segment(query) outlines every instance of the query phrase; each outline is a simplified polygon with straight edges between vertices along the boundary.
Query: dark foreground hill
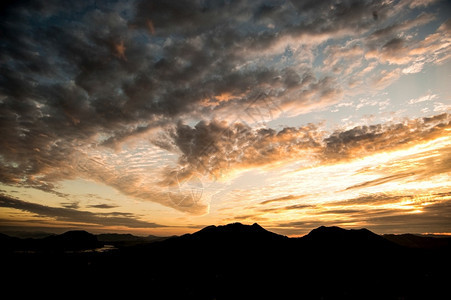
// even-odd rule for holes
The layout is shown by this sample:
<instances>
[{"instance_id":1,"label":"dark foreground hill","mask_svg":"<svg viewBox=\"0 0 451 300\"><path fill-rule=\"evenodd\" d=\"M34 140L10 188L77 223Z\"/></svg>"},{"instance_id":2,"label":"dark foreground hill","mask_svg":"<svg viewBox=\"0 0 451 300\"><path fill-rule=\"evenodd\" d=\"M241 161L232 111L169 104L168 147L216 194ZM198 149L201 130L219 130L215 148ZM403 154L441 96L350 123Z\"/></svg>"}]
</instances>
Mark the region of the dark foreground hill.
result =
<instances>
[{"instance_id":1,"label":"dark foreground hill","mask_svg":"<svg viewBox=\"0 0 451 300\"><path fill-rule=\"evenodd\" d=\"M83 297L117 297L159 299L446 299L449 295L447 286L451 279L449 272L451 265L447 247L421 248L406 247L366 230L347 230L336 227L320 227L301 238L288 238L268 231L257 224L249 225L235 223L223 226L209 226L195 233L166 239L162 241L140 243L103 253L89 252L37 252L29 253L10 251L2 251L2 270L7 278L4 282L5 291L10 290L23 296L26 292L34 296ZM9 239L2 236L2 243L7 244ZM109 240L119 236L103 236ZM122 238L135 240L128 236Z\"/></svg>"}]
</instances>

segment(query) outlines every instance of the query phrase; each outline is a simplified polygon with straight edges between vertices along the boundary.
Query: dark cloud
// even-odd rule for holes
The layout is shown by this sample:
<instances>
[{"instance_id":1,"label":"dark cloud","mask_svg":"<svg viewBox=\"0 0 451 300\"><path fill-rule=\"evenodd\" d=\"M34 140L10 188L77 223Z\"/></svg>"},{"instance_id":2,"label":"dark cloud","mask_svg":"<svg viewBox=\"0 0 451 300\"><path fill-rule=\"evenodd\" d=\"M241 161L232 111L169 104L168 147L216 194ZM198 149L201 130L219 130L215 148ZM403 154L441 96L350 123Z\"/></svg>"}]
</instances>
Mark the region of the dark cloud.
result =
<instances>
[{"instance_id":1,"label":"dark cloud","mask_svg":"<svg viewBox=\"0 0 451 300\"><path fill-rule=\"evenodd\" d=\"M66 202L60 204L65 208L72 209L78 209L80 207L79 202L80 201L75 201L71 202Z\"/></svg>"},{"instance_id":2,"label":"dark cloud","mask_svg":"<svg viewBox=\"0 0 451 300\"><path fill-rule=\"evenodd\" d=\"M105 204L97 204L95 205L88 205L88 207L93 208L107 209L119 207L117 205Z\"/></svg>"},{"instance_id":3,"label":"dark cloud","mask_svg":"<svg viewBox=\"0 0 451 300\"><path fill-rule=\"evenodd\" d=\"M427 13L420 13L419 15L412 19L403 22L392 24L380 29L376 30L370 34L367 41L374 42L375 40L382 41L387 40L394 39L396 35L402 32L427 23L435 19L434 15Z\"/></svg>"},{"instance_id":4,"label":"dark cloud","mask_svg":"<svg viewBox=\"0 0 451 300\"><path fill-rule=\"evenodd\" d=\"M335 1L329 2L319 1L299 1L293 0L291 2L301 16L303 21L300 25L292 28L291 31L302 33L306 32L320 34L329 34L334 33L349 34L349 30L359 31L364 30L375 23L373 12L377 12L379 21L384 20L390 13L390 7L385 3L378 1Z\"/></svg>"},{"instance_id":5,"label":"dark cloud","mask_svg":"<svg viewBox=\"0 0 451 300\"><path fill-rule=\"evenodd\" d=\"M275 2L261 1L210 1L206 2L188 1L166 2L168 1L140 1L138 5L138 12L134 20L137 25L148 30L149 19L155 28L155 34L165 36L172 34L190 37L202 34L210 35L216 38L212 46L220 45L232 50L260 48L269 47L281 39L288 37L299 37L303 35L316 35L333 34L339 31L350 31L365 28L374 23L372 12L379 11L380 18L384 18L386 11L390 9L389 5L374 1L337 1L318 3L314 1L279 1ZM273 24L267 28L261 27L258 35L252 34L252 30L257 26Z\"/></svg>"},{"instance_id":6,"label":"dark cloud","mask_svg":"<svg viewBox=\"0 0 451 300\"><path fill-rule=\"evenodd\" d=\"M42 217L49 217L54 218L59 221L94 224L106 226L123 226L133 228L152 228L163 227L165 226L154 223L138 220L135 215L128 213L112 212L114 213L94 213L86 211L77 210L72 208L62 208L52 207L20 200L5 196L0 196L0 206L12 208L32 213Z\"/></svg>"},{"instance_id":7,"label":"dark cloud","mask_svg":"<svg viewBox=\"0 0 451 300\"><path fill-rule=\"evenodd\" d=\"M451 232L451 201L444 201L425 206L420 213L405 213L401 212L394 214L383 216L379 216L372 218L370 217L367 221L369 229L373 229L379 232L398 232L403 233L407 232L418 233L424 232L425 229L431 232Z\"/></svg>"},{"instance_id":8,"label":"dark cloud","mask_svg":"<svg viewBox=\"0 0 451 300\"><path fill-rule=\"evenodd\" d=\"M169 133L175 148L181 152L179 160L180 169L168 170L164 184L170 184L174 179L174 175L178 173L179 178L189 177L194 171L203 174L208 174L219 177L230 168L237 169L264 165L282 159L294 159L297 155L301 155L303 150L308 151L314 151L321 146L317 141L317 133L313 125L296 128L285 128L280 131L267 128L255 130L244 124L238 123L228 124L224 122L213 121L208 123L203 121L192 127L179 123L175 129Z\"/></svg>"},{"instance_id":9,"label":"dark cloud","mask_svg":"<svg viewBox=\"0 0 451 300\"><path fill-rule=\"evenodd\" d=\"M400 38L394 38L387 42L382 48L384 52L396 52L403 48L404 44L404 40Z\"/></svg>"},{"instance_id":10,"label":"dark cloud","mask_svg":"<svg viewBox=\"0 0 451 300\"><path fill-rule=\"evenodd\" d=\"M5 11L1 23L1 59L3 72L0 77L1 111L1 180L6 183L25 183L47 190L53 189L50 183L38 183L33 176L61 167L79 148L97 145L101 134L102 145L113 146L127 138L163 126L184 115L215 115L215 111L237 111L254 99L248 95L249 91L264 90L277 85L280 77L284 89L300 88L306 95L318 93L327 96L334 88L327 79L318 79L309 85L304 84L306 76L290 69L280 70L258 64L251 68L237 69L248 60L241 53L247 49L256 48L280 38L275 34L266 31L256 35L252 19L263 15L281 23L281 16L290 15L294 21L295 16L287 3L268 10L266 3L237 2L228 4L218 1L200 3L189 1L174 2L152 1L128 2L110 2L108 7L89 1L71 4L55 2L30 1L13 3ZM222 94L236 95L231 102L218 100ZM72 178L75 174L59 172L60 178ZM154 25L154 34L147 31L149 21ZM283 21L281 27L294 26Z\"/></svg>"},{"instance_id":11,"label":"dark cloud","mask_svg":"<svg viewBox=\"0 0 451 300\"><path fill-rule=\"evenodd\" d=\"M252 9L251 3L244 1L233 1L228 3L223 1L210 1L206 2L185 0L173 2L171 1L158 0L153 2L143 1L138 1L137 10L137 14L134 21L140 26L147 28L149 19L155 26L155 34L165 36L169 34L176 34L186 36L197 35L206 31L215 30L217 26L226 25L239 18L249 18L248 14Z\"/></svg>"},{"instance_id":12,"label":"dark cloud","mask_svg":"<svg viewBox=\"0 0 451 300\"><path fill-rule=\"evenodd\" d=\"M407 33L417 27L431 22L435 20L436 16L432 14L422 12L413 18L400 22L396 22L383 28L373 31L366 39L366 46L370 49L366 54L366 58L375 58L383 62L387 62L391 64L406 64L415 61L420 61L423 59L418 57L414 50L409 53L406 49L413 49L420 47L422 47L421 42L414 39L406 40L405 37ZM438 49L431 49L428 54L431 55ZM434 43L436 42L431 40L427 43Z\"/></svg>"},{"instance_id":13,"label":"dark cloud","mask_svg":"<svg viewBox=\"0 0 451 300\"><path fill-rule=\"evenodd\" d=\"M401 178L405 178L412 175L412 173L400 173L402 174L398 174L387 176L380 178L368 181L351 186L347 187L346 190L354 189L358 189L366 187L374 186L401 179Z\"/></svg>"}]
</instances>

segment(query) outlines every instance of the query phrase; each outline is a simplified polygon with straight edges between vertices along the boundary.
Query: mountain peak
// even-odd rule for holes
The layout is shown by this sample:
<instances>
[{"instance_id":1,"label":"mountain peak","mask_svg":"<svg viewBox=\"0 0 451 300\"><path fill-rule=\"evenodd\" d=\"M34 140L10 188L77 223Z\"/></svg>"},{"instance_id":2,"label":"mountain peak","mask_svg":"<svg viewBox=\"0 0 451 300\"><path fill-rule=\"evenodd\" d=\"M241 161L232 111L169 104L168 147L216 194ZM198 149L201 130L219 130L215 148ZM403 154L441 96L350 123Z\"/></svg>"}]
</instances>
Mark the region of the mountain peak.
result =
<instances>
[{"instance_id":1,"label":"mountain peak","mask_svg":"<svg viewBox=\"0 0 451 300\"><path fill-rule=\"evenodd\" d=\"M362 235L374 236L378 236L378 235L365 228L357 229L346 229L336 226L321 226L317 228L312 230L307 236L326 235Z\"/></svg>"},{"instance_id":2,"label":"mountain peak","mask_svg":"<svg viewBox=\"0 0 451 300\"><path fill-rule=\"evenodd\" d=\"M47 244L49 246L55 248L82 249L85 249L98 247L100 244L98 241L96 236L86 231L80 230L71 230L73 231L68 231L60 235L56 235L47 237L43 239Z\"/></svg>"},{"instance_id":3,"label":"mountain peak","mask_svg":"<svg viewBox=\"0 0 451 300\"><path fill-rule=\"evenodd\" d=\"M242 238L270 238L268 239L277 238L285 238L285 237L272 232L268 231L256 223L251 225L247 225L237 222L224 225L215 226L215 225L208 226L190 235L197 238L219 239Z\"/></svg>"},{"instance_id":4,"label":"mountain peak","mask_svg":"<svg viewBox=\"0 0 451 300\"><path fill-rule=\"evenodd\" d=\"M334 233L341 233L346 231L348 230L335 226L323 226L325 225L321 226L312 230L309 234L317 234Z\"/></svg>"},{"instance_id":5,"label":"mountain peak","mask_svg":"<svg viewBox=\"0 0 451 300\"><path fill-rule=\"evenodd\" d=\"M251 226L254 228L258 229L265 230L264 228L257 223L253 223Z\"/></svg>"},{"instance_id":6,"label":"mountain peak","mask_svg":"<svg viewBox=\"0 0 451 300\"><path fill-rule=\"evenodd\" d=\"M235 223L231 223L224 225L217 225L219 226L212 225L205 227L199 231L197 232L254 232L263 231L268 232L264 228L259 225L260 224L255 223L251 225L246 225L239 222L233 222Z\"/></svg>"},{"instance_id":7,"label":"mountain peak","mask_svg":"<svg viewBox=\"0 0 451 300\"><path fill-rule=\"evenodd\" d=\"M302 240L307 241L313 245L320 246L330 246L339 247L358 248L365 247L363 248L372 247L394 247L393 243L365 228L357 229L345 229L335 226L322 226L312 230L309 234L301 238Z\"/></svg>"}]
</instances>

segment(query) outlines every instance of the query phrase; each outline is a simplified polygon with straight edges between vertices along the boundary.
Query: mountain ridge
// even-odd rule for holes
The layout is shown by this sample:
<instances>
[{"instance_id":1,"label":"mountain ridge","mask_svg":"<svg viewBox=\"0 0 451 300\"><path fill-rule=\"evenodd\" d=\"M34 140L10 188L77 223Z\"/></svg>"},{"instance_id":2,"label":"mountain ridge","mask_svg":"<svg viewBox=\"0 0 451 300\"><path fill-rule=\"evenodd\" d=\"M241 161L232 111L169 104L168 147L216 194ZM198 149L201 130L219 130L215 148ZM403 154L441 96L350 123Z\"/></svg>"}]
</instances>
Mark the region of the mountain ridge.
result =
<instances>
[{"instance_id":1,"label":"mountain ridge","mask_svg":"<svg viewBox=\"0 0 451 300\"><path fill-rule=\"evenodd\" d=\"M258 239L262 240L266 239L271 240L297 240L306 243L318 243L324 246L338 241L343 242L352 243L355 247L358 240L366 244L371 243L381 243L413 248L426 248L449 247L451 244L451 238L425 236L410 234L389 234L379 235L365 228L355 229L346 229L336 226L321 226L313 229L307 234L301 237L289 237L275 233L264 228L256 222L251 225L235 222L223 225L212 225L206 226L195 232L186 234L179 236L172 236L168 237L151 235L145 236L137 236L130 234L110 233L92 234L83 230L70 230L60 234L54 234L23 238L2 233L0 233L0 240L4 242L16 243L25 246L33 243L38 246L41 244L66 244L64 248L77 248L76 242L84 243L83 248L97 247L101 244L111 244L123 246L130 246L149 243L160 242L167 240L200 240L205 241L209 239L246 239L253 240ZM24 236L34 236L30 234L20 233Z\"/></svg>"},{"instance_id":2,"label":"mountain ridge","mask_svg":"<svg viewBox=\"0 0 451 300\"><path fill-rule=\"evenodd\" d=\"M37 251L6 251L7 240L16 241L21 239L0 235L2 271L9 275L5 281L6 288L17 283L17 278L21 279L20 284L33 287L32 291L39 291L49 283L71 291L75 289L81 293L96 291L113 296L119 292L138 297L144 293L150 293L158 299L360 299L429 299L442 298L447 292L444 288L451 279L448 271L451 267L448 251L433 249L411 248L398 245L366 229L349 230L338 227L318 227L302 238L291 238L271 232L256 224L248 225L234 223L220 226L208 226L193 233L153 242L126 243L108 252L84 251ZM68 232L52 240L63 240L68 237L85 237L90 241L95 236L85 232ZM114 236L118 238L132 238L128 236ZM42 276L42 269L49 275Z\"/></svg>"}]
</instances>

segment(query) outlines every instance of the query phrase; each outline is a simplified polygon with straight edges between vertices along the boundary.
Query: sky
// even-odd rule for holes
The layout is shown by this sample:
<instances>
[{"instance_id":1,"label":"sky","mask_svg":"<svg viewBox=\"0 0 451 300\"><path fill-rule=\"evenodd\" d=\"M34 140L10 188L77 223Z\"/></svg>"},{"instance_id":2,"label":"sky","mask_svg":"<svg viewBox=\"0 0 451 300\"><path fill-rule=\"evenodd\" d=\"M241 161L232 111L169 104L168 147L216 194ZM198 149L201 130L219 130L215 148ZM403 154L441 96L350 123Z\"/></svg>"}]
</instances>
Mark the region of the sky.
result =
<instances>
[{"instance_id":1,"label":"sky","mask_svg":"<svg viewBox=\"0 0 451 300\"><path fill-rule=\"evenodd\" d=\"M451 4L447 1L416 0L354 1L279 0L145 1L9 1L1 4L0 21L0 229L60 232L70 229L83 229L94 233L119 232L141 235L169 235L193 232L205 226L241 222L247 224L257 223L269 230L291 236L300 236L321 225L349 228L367 228L377 233L451 233Z\"/></svg>"}]
</instances>

